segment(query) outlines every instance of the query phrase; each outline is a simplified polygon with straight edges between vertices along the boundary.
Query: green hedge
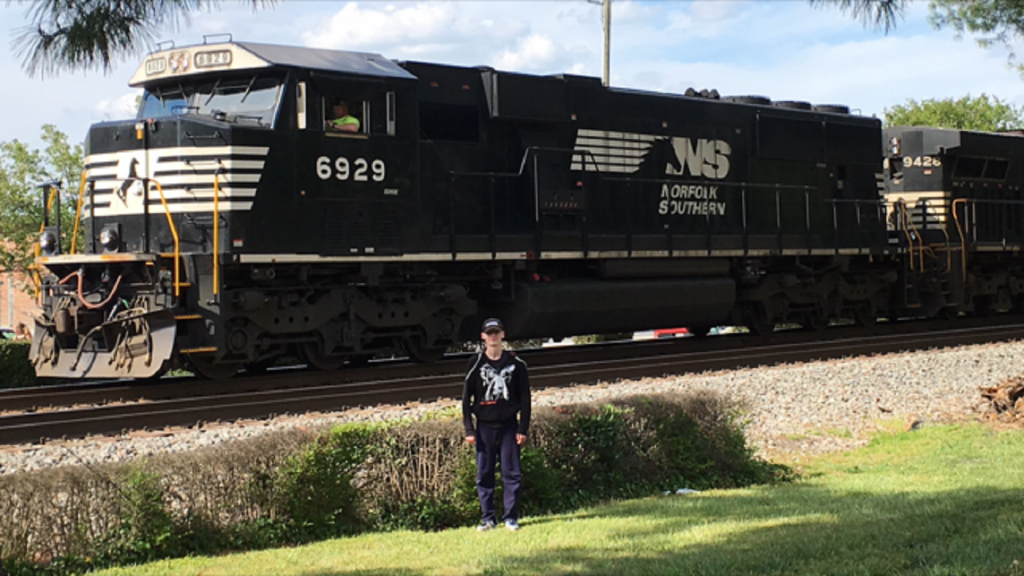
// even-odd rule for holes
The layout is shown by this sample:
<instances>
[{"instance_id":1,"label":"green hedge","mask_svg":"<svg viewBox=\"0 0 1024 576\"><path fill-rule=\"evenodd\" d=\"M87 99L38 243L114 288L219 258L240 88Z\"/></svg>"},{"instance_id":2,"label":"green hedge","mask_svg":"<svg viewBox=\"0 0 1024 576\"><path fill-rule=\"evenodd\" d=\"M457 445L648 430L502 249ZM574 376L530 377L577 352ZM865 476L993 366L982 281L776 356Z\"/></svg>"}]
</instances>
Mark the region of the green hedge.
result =
<instances>
[{"instance_id":1,"label":"green hedge","mask_svg":"<svg viewBox=\"0 0 1024 576\"><path fill-rule=\"evenodd\" d=\"M0 340L0 388L12 388L33 386L36 382L34 370L28 358L30 342L22 341Z\"/></svg>"},{"instance_id":2,"label":"green hedge","mask_svg":"<svg viewBox=\"0 0 1024 576\"><path fill-rule=\"evenodd\" d=\"M434 530L477 523L480 512L476 494L474 450L465 443L456 409L424 421L343 425L317 435L299 431L260 438L188 454L168 455L129 465L55 469L0 478L0 546L11 574L62 574L171 557L297 544L372 530L407 528ZM683 488L722 488L777 481L788 473L785 469L756 459L745 443L735 406L716 395L638 397L605 404L537 408L529 442L523 451L522 513L527 516L566 511L616 498L637 497ZM501 506L500 481L495 503Z\"/></svg>"}]
</instances>

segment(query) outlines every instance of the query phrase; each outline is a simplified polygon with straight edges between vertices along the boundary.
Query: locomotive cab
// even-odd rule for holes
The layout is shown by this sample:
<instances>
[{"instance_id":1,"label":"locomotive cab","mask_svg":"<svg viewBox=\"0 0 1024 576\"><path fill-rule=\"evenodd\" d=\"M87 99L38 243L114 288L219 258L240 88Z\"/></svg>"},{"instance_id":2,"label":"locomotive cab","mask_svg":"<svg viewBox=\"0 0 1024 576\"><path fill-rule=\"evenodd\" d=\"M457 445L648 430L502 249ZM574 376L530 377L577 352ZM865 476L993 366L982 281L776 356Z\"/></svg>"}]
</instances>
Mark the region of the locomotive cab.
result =
<instances>
[{"instance_id":1,"label":"locomotive cab","mask_svg":"<svg viewBox=\"0 0 1024 576\"><path fill-rule=\"evenodd\" d=\"M297 295L239 289L259 280L272 282L278 266L301 254L344 259L368 254L387 255L400 251L400 201L415 197L411 175L414 168L414 77L379 55L231 42L160 51L147 57L129 83L144 88L136 119L95 124L87 136L81 219L86 235L85 254L65 255L44 248L39 263L46 271L40 291L44 312L37 324L32 356L39 376L151 377L178 363L215 378L272 358L291 346L276 340L303 340L313 359L326 358L336 345L317 330L330 318L317 318L311 309L285 311ZM346 99L359 127L353 132L331 131L332 103ZM332 270L324 275L359 275L357 266ZM306 274L293 267L285 267L285 274Z\"/></svg>"},{"instance_id":2,"label":"locomotive cab","mask_svg":"<svg viewBox=\"0 0 1024 576\"><path fill-rule=\"evenodd\" d=\"M1016 277L1017 265L1008 263L1006 255L1020 250L1024 240L1024 201L1021 183L1024 179L1024 138L1018 133L990 133L926 127L894 127L885 130L888 145L886 166L889 213L890 243L899 245L907 255L904 273L912 287L911 297L933 311L941 309L952 315L960 311L986 314L1020 307L1024 302L1024 282Z\"/></svg>"}]
</instances>

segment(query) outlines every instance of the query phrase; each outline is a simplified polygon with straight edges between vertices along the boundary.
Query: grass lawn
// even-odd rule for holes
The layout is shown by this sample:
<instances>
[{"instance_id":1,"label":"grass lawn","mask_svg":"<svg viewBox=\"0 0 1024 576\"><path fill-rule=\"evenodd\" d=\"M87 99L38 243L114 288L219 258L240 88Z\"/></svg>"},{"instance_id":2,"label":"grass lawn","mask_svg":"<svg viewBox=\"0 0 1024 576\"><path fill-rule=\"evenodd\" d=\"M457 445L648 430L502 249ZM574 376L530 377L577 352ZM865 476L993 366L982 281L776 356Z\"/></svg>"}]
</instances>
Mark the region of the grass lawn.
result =
<instances>
[{"instance_id":1,"label":"grass lawn","mask_svg":"<svg viewBox=\"0 0 1024 576\"><path fill-rule=\"evenodd\" d=\"M867 449L827 456L804 466L800 481L786 485L624 501L571 514L524 519L518 534L502 529L482 534L471 528L434 533L395 532L340 539L303 547L210 558L183 559L97 573L105 575L351 575L366 576L578 574L677 575L810 574L1024 575L1024 537L1024 431L995 431L979 425L926 427L912 432L880 436Z\"/></svg>"}]
</instances>

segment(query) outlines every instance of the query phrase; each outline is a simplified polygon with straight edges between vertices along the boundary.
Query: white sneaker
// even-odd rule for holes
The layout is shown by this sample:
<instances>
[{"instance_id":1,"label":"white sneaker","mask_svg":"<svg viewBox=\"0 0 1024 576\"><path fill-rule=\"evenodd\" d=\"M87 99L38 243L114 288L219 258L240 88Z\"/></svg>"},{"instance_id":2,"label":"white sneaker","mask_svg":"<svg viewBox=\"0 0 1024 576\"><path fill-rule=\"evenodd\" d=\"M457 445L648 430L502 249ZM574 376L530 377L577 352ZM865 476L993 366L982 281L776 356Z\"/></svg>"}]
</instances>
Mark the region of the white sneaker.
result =
<instances>
[{"instance_id":1,"label":"white sneaker","mask_svg":"<svg viewBox=\"0 0 1024 576\"><path fill-rule=\"evenodd\" d=\"M508 530L513 531L519 531L520 527L517 521L513 519L505 520L505 525Z\"/></svg>"},{"instance_id":2,"label":"white sneaker","mask_svg":"<svg viewBox=\"0 0 1024 576\"><path fill-rule=\"evenodd\" d=\"M496 527L495 522L489 520L487 521L483 521L479 526L478 524L477 530L481 532L485 532L490 530Z\"/></svg>"}]
</instances>

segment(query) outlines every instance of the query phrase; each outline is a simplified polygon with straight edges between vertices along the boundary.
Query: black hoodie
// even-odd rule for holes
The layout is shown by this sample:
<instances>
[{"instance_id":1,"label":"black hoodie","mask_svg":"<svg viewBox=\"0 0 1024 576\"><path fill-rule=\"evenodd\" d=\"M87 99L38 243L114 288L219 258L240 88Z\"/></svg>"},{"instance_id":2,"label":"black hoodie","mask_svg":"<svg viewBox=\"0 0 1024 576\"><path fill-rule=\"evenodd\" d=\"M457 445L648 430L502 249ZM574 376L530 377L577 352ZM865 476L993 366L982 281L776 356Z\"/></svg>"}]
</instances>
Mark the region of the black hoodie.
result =
<instances>
[{"instance_id":1,"label":"black hoodie","mask_svg":"<svg viewBox=\"0 0 1024 576\"><path fill-rule=\"evenodd\" d=\"M526 435L529 427L531 411L531 397L526 363L512 352L503 350L502 356L496 361L491 361L483 351L470 358L464 383L463 400L463 418L466 435L471 435L475 432L472 417L475 414L478 424L494 428L515 425L518 413L519 419L517 432Z\"/></svg>"}]
</instances>

